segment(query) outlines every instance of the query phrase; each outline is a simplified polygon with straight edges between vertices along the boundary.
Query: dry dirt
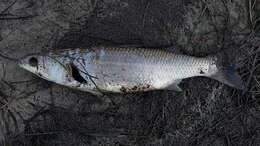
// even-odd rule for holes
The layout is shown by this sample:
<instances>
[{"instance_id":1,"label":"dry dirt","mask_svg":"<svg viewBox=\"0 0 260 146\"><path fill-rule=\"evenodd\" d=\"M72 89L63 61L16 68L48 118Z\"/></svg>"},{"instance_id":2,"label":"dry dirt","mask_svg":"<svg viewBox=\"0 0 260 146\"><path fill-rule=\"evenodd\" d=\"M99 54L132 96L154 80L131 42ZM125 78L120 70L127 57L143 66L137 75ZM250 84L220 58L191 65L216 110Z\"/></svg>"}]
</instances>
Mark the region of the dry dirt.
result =
<instances>
[{"instance_id":1,"label":"dry dirt","mask_svg":"<svg viewBox=\"0 0 260 146\"><path fill-rule=\"evenodd\" d=\"M260 2L255 0L134 0L0 0L0 145L6 146L27 145L123 145L252 145L260 145L260 37ZM137 94L111 95L105 99L100 99L90 94L66 88L39 78L17 66L15 60L27 54L71 47L86 47L99 44L104 45L111 45L132 44L147 47L170 47L180 48L182 53L197 56L218 55L222 60L223 64L232 66L237 69L249 89L245 92L236 90L211 79L199 77L184 80L181 85L184 91L180 93L169 91L157 91Z\"/></svg>"}]
</instances>

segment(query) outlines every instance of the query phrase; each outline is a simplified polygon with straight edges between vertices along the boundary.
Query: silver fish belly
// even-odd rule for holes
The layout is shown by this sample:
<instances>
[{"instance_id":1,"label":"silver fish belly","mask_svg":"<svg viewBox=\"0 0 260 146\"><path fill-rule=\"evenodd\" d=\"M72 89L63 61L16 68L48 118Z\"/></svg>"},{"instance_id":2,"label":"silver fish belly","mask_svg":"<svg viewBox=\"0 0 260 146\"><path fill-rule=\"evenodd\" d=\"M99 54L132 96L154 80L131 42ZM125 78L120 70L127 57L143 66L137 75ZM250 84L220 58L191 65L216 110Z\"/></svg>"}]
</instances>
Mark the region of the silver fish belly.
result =
<instances>
[{"instance_id":1,"label":"silver fish belly","mask_svg":"<svg viewBox=\"0 0 260 146\"><path fill-rule=\"evenodd\" d=\"M32 66L26 64L32 64L32 56L25 57L21 60L20 66L38 75L41 73L43 78L66 86L76 88L80 90L92 92L100 91L103 92L116 92L120 93L131 92L146 91L162 89L181 91L181 89L178 85L182 79L197 76L206 76L218 80L231 86L239 89L243 88L241 80L238 75L231 71L219 70L216 65L215 58L209 57L202 58L189 56L178 54L161 49L134 48L118 47L104 47L93 47L85 49L68 49L60 51L54 51L47 54L41 55L41 58L36 55L33 56L38 62L37 69L32 68ZM50 75L54 67L55 71L59 70L63 73L62 77L58 75ZM229 74L235 77L231 82L225 77ZM45 65L45 69L41 67ZM46 62L53 62L47 64Z\"/></svg>"}]
</instances>

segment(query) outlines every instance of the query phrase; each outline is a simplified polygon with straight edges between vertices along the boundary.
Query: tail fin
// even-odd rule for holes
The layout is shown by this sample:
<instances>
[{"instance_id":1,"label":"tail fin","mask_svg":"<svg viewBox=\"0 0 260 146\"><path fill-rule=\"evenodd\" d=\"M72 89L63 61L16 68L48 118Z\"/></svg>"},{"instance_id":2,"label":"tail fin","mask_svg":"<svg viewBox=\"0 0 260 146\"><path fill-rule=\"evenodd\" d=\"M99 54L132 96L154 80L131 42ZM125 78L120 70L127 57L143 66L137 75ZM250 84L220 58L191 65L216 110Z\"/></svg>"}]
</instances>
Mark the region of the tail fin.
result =
<instances>
[{"instance_id":1,"label":"tail fin","mask_svg":"<svg viewBox=\"0 0 260 146\"><path fill-rule=\"evenodd\" d=\"M232 67L227 67L223 68L218 68L218 70L212 75L209 77L215 79L221 82L237 89L244 90L246 90L246 88L244 84L241 79L241 78L237 73Z\"/></svg>"}]
</instances>

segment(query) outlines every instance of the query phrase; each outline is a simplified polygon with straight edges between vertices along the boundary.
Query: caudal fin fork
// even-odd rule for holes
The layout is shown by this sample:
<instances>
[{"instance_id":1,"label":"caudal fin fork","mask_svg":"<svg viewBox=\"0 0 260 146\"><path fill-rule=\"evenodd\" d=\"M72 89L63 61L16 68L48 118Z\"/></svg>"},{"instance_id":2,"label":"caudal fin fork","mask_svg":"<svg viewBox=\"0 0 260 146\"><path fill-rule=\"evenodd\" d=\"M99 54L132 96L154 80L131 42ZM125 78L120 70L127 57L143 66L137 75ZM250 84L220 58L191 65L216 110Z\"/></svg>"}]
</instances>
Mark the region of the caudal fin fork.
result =
<instances>
[{"instance_id":1,"label":"caudal fin fork","mask_svg":"<svg viewBox=\"0 0 260 146\"><path fill-rule=\"evenodd\" d=\"M225 67L221 68L218 68L218 71L214 74L209 77L217 80L221 82L237 89L244 90L246 90L246 87L243 82L241 78L235 70L234 68L230 67Z\"/></svg>"}]
</instances>

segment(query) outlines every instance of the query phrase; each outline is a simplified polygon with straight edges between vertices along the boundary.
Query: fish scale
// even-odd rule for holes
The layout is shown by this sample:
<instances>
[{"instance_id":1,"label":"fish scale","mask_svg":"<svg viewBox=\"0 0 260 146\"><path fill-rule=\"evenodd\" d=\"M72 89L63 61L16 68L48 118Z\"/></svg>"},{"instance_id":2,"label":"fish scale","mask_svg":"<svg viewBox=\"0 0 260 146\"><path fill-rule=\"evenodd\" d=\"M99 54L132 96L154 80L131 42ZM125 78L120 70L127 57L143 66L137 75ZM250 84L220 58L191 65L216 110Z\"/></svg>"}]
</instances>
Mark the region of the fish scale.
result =
<instances>
[{"instance_id":1,"label":"fish scale","mask_svg":"<svg viewBox=\"0 0 260 146\"><path fill-rule=\"evenodd\" d=\"M96 75L98 79L95 79L96 84L102 89L107 89L105 88L113 89L114 92L119 92L123 85L127 88L132 88L136 86L145 85L149 85L150 89L161 89L173 84L175 80L195 76L200 76L199 67L203 66L207 67L210 61L211 60L206 61L206 59L201 59L193 57L192 58L184 55L180 55L161 50L152 49L136 48L94 48L96 54L91 61L86 61L85 64L88 64L84 70L91 70L91 73ZM82 73L82 77L83 75L86 80L88 76ZM83 59L85 54L81 54ZM108 83L110 84L103 84Z\"/></svg>"}]
</instances>

